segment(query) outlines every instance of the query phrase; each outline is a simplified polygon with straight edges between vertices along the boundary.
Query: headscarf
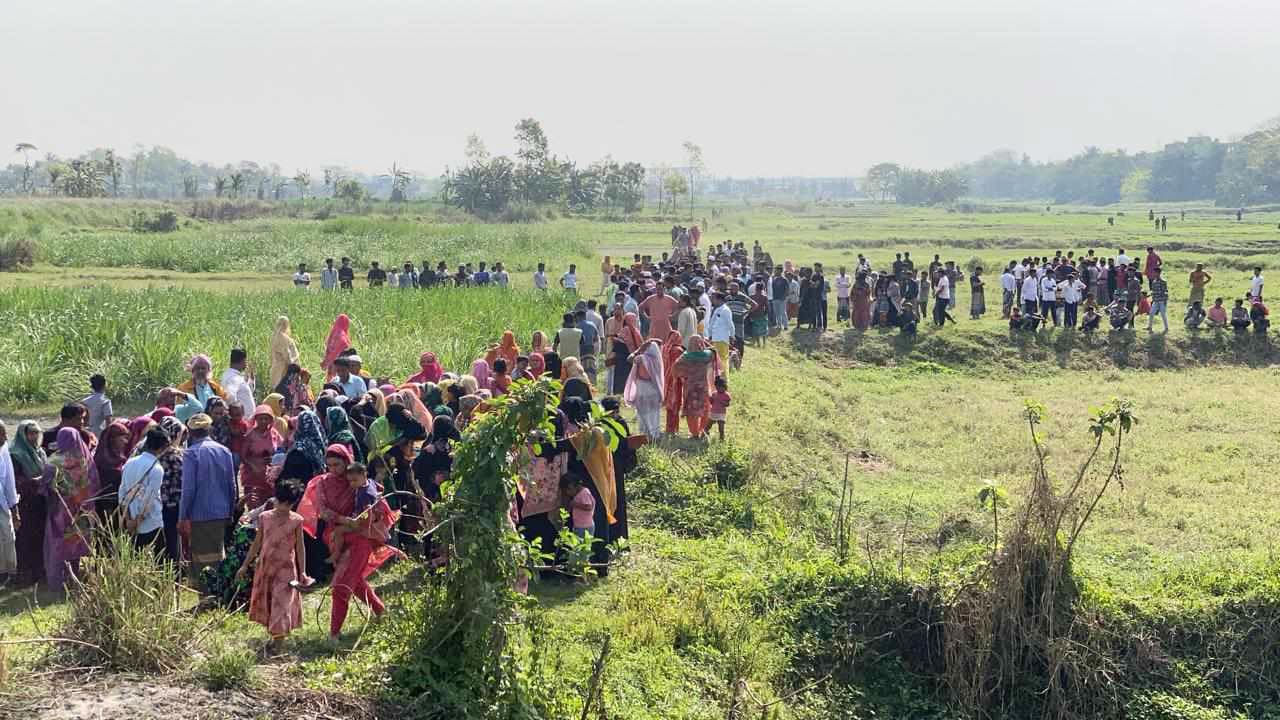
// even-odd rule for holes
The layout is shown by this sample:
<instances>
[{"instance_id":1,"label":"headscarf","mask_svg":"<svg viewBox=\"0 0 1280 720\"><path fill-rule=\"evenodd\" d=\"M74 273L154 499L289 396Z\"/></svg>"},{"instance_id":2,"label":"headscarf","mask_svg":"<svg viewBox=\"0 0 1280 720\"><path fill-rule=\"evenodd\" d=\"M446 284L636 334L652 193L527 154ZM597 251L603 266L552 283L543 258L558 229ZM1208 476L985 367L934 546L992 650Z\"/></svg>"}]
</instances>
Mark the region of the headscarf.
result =
<instances>
[{"instance_id":1,"label":"headscarf","mask_svg":"<svg viewBox=\"0 0 1280 720\"><path fill-rule=\"evenodd\" d=\"M25 420L18 424L16 436L9 445L9 451L15 465L20 468L27 479L33 479L42 475L44 466L47 462L47 456L37 440L35 446L29 443L26 436L29 430L34 430L38 433L42 432L39 423L34 420Z\"/></svg>"},{"instance_id":2,"label":"headscarf","mask_svg":"<svg viewBox=\"0 0 1280 720\"><path fill-rule=\"evenodd\" d=\"M336 318L329 332L325 346L325 355L321 367L330 377L333 373L333 364L340 353L351 347L349 331L350 325L350 318L345 314L340 314Z\"/></svg>"},{"instance_id":3,"label":"headscarf","mask_svg":"<svg viewBox=\"0 0 1280 720\"><path fill-rule=\"evenodd\" d=\"M304 410L297 416L297 427L293 439L293 450L300 451L318 469L323 467L324 461L324 451L327 443L321 428L319 417L313 412L309 410Z\"/></svg>"},{"instance_id":4,"label":"headscarf","mask_svg":"<svg viewBox=\"0 0 1280 720\"><path fill-rule=\"evenodd\" d=\"M553 379L557 379L561 377L562 367L560 355L553 351L543 353L543 359L545 363L546 373Z\"/></svg>"},{"instance_id":5,"label":"headscarf","mask_svg":"<svg viewBox=\"0 0 1280 720\"><path fill-rule=\"evenodd\" d=\"M296 343L290 335L290 319L286 316L279 316L276 322L275 329L270 341L271 362L270 367L270 381L272 386L278 385L285 374L285 369L290 365L298 364L300 356Z\"/></svg>"},{"instance_id":6,"label":"headscarf","mask_svg":"<svg viewBox=\"0 0 1280 720\"><path fill-rule=\"evenodd\" d=\"M473 362L470 375L474 377L477 383L477 389L481 389L492 390L491 377L491 365L486 359L478 359Z\"/></svg>"},{"instance_id":7,"label":"headscarf","mask_svg":"<svg viewBox=\"0 0 1280 720\"><path fill-rule=\"evenodd\" d=\"M459 395L476 394L480 388L478 380L473 376L469 374L464 374L454 385L461 389Z\"/></svg>"},{"instance_id":8,"label":"headscarf","mask_svg":"<svg viewBox=\"0 0 1280 720\"><path fill-rule=\"evenodd\" d=\"M623 400L628 406L636 407L639 397L639 384L645 382L652 382L657 389L660 403L665 391L665 384L662 352L658 345L651 343L646 345L644 349L632 363L631 372L626 381L623 394ZM644 381L639 376L641 366L649 377Z\"/></svg>"},{"instance_id":9,"label":"headscarf","mask_svg":"<svg viewBox=\"0 0 1280 720\"><path fill-rule=\"evenodd\" d=\"M330 406L326 411L326 418L329 429L327 440L328 445L340 444L352 449L357 459L363 461L363 447L358 443L352 430L349 418L345 410L340 406Z\"/></svg>"},{"instance_id":10,"label":"headscarf","mask_svg":"<svg viewBox=\"0 0 1280 720\"><path fill-rule=\"evenodd\" d=\"M452 418L445 416L435 417L431 428L431 433L427 441L428 443L435 444L446 441L461 441L461 436Z\"/></svg>"},{"instance_id":11,"label":"headscarf","mask_svg":"<svg viewBox=\"0 0 1280 720\"><path fill-rule=\"evenodd\" d=\"M623 326L620 332L620 336L626 346L629 353L633 353L638 349L643 340L640 332L639 319L636 313L627 312L623 318Z\"/></svg>"},{"instance_id":12,"label":"headscarf","mask_svg":"<svg viewBox=\"0 0 1280 720\"><path fill-rule=\"evenodd\" d=\"M432 416L414 389L402 389L390 397L389 402L394 401L404 406L408 413L425 429L432 428Z\"/></svg>"},{"instance_id":13,"label":"headscarf","mask_svg":"<svg viewBox=\"0 0 1280 720\"><path fill-rule=\"evenodd\" d=\"M350 508L354 507L353 496L346 478L345 471L335 474L327 471L312 478L309 482L303 497L298 506L297 511L303 518L303 526L308 535L316 537L321 508L327 508L344 515L350 515ZM354 461L351 451L342 444L331 444L325 449L324 458L335 457L341 459L348 466Z\"/></svg>"},{"instance_id":14,"label":"headscarf","mask_svg":"<svg viewBox=\"0 0 1280 720\"><path fill-rule=\"evenodd\" d=\"M675 364L684 353L682 338L679 332L673 330L663 344L661 352L664 380L664 404L669 410L678 411L682 401L680 387L682 380L673 370Z\"/></svg>"},{"instance_id":15,"label":"headscarf","mask_svg":"<svg viewBox=\"0 0 1280 720\"><path fill-rule=\"evenodd\" d=\"M516 360L520 353L520 349L516 342L514 333L508 329L502 335L499 346L499 357L505 360L510 371L514 369Z\"/></svg>"},{"instance_id":16,"label":"headscarf","mask_svg":"<svg viewBox=\"0 0 1280 720\"><path fill-rule=\"evenodd\" d=\"M99 484L96 466L91 460L88 447L77 429L63 426L58 432L56 441L58 452L57 464L61 467L64 474L70 479L72 484L64 495L68 505L77 507L97 493Z\"/></svg>"},{"instance_id":17,"label":"headscarf","mask_svg":"<svg viewBox=\"0 0 1280 720\"><path fill-rule=\"evenodd\" d=\"M443 404L443 392L438 385L429 382L423 384L420 392L423 403L429 408L434 408L439 405Z\"/></svg>"},{"instance_id":18,"label":"headscarf","mask_svg":"<svg viewBox=\"0 0 1280 720\"><path fill-rule=\"evenodd\" d=\"M443 373L443 369L434 353L428 351L421 354L419 359L421 371L409 378L407 382L414 383L435 383L439 381Z\"/></svg>"},{"instance_id":19,"label":"headscarf","mask_svg":"<svg viewBox=\"0 0 1280 720\"><path fill-rule=\"evenodd\" d=\"M494 344L487 347L483 358L490 368L491 368L496 360L499 356L500 345Z\"/></svg>"},{"instance_id":20,"label":"headscarf","mask_svg":"<svg viewBox=\"0 0 1280 720\"><path fill-rule=\"evenodd\" d=\"M711 377L712 381L722 373L718 354L707 340L699 335L692 335L689 344L690 349L681 355L681 359L687 362L702 363L710 363Z\"/></svg>"},{"instance_id":21,"label":"headscarf","mask_svg":"<svg viewBox=\"0 0 1280 720\"><path fill-rule=\"evenodd\" d=\"M385 395L379 388L370 388L367 394L373 398L373 406L378 417L386 416L387 408L387 404Z\"/></svg>"},{"instance_id":22,"label":"headscarf","mask_svg":"<svg viewBox=\"0 0 1280 720\"><path fill-rule=\"evenodd\" d=\"M262 404L267 406L274 417L280 418L285 414L284 401L284 396L279 393L271 393L264 398ZM258 409L254 409L254 415L258 414Z\"/></svg>"},{"instance_id":23,"label":"headscarf","mask_svg":"<svg viewBox=\"0 0 1280 720\"><path fill-rule=\"evenodd\" d=\"M132 419L125 427L123 421L120 422L129 436L128 447L127 452L132 452L142 440L149 428L156 422L152 416L148 415L144 415ZM103 440L107 439L105 431Z\"/></svg>"},{"instance_id":24,"label":"headscarf","mask_svg":"<svg viewBox=\"0 0 1280 720\"><path fill-rule=\"evenodd\" d=\"M546 372L546 365L544 355L540 352L533 352L528 356L529 362L529 372L535 379L538 378Z\"/></svg>"},{"instance_id":25,"label":"headscarf","mask_svg":"<svg viewBox=\"0 0 1280 720\"><path fill-rule=\"evenodd\" d=\"M570 356L564 359L560 379L562 381L566 381L573 378L586 379L586 374L579 358Z\"/></svg>"},{"instance_id":26,"label":"headscarf","mask_svg":"<svg viewBox=\"0 0 1280 720\"><path fill-rule=\"evenodd\" d=\"M542 353L550 350L545 334L541 330L533 332L530 353Z\"/></svg>"},{"instance_id":27,"label":"headscarf","mask_svg":"<svg viewBox=\"0 0 1280 720\"><path fill-rule=\"evenodd\" d=\"M122 421L114 421L104 430L94 455L94 462L100 477L113 477L118 478L137 443L128 441L124 450L117 451L112 446L112 440L119 435L128 438L131 434L130 428ZM146 418L148 427L152 424L150 418Z\"/></svg>"}]
</instances>

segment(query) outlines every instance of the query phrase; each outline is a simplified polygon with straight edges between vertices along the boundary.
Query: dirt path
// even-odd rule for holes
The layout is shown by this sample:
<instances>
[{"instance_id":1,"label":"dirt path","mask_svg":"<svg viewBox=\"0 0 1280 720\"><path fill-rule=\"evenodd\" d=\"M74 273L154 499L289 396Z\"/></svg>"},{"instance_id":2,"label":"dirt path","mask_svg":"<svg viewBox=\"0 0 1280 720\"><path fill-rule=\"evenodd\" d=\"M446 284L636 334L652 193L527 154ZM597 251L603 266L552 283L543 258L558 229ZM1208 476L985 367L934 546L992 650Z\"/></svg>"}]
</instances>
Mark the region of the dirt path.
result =
<instances>
[{"instance_id":1,"label":"dirt path","mask_svg":"<svg viewBox=\"0 0 1280 720\"><path fill-rule=\"evenodd\" d=\"M197 720L218 720L236 718L279 717L272 713L270 705L237 691L213 693L203 689L160 684L156 682L123 677L109 677L92 684L69 687L61 686L53 693L9 707L0 706L0 717L26 717L32 720L174 720L178 718Z\"/></svg>"}]
</instances>

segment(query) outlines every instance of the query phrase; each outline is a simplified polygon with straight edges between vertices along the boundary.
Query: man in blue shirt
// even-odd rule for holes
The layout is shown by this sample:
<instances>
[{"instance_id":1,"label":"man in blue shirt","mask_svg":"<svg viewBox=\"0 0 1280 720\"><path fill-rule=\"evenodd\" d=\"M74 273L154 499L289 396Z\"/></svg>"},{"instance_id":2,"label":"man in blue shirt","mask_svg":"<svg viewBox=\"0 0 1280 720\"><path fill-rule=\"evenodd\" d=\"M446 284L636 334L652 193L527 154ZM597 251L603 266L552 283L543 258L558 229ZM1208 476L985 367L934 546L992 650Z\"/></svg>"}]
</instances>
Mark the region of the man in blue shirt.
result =
<instances>
[{"instance_id":1,"label":"man in blue shirt","mask_svg":"<svg viewBox=\"0 0 1280 720\"><path fill-rule=\"evenodd\" d=\"M337 374L337 381L343 388L344 394L349 398L360 398L368 391L368 387L363 377L351 371L352 358L356 358L356 362L359 362L359 356L340 356L334 362L334 367Z\"/></svg>"},{"instance_id":2,"label":"man in blue shirt","mask_svg":"<svg viewBox=\"0 0 1280 720\"><path fill-rule=\"evenodd\" d=\"M472 282L478 286L487 286L490 281L490 274L486 269L486 263L482 261L479 263L478 270L472 277Z\"/></svg>"},{"instance_id":3,"label":"man in blue shirt","mask_svg":"<svg viewBox=\"0 0 1280 720\"><path fill-rule=\"evenodd\" d=\"M226 527L230 522L239 501L238 489L231 453L226 447L210 439L208 434L213 420L206 414L200 413L189 420L190 442L183 456L181 499L179 509L179 526L186 531L190 539L191 562L190 571L193 584L199 579L201 571L222 561L225 557L223 541Z\"/></svg>"}]
</instances>

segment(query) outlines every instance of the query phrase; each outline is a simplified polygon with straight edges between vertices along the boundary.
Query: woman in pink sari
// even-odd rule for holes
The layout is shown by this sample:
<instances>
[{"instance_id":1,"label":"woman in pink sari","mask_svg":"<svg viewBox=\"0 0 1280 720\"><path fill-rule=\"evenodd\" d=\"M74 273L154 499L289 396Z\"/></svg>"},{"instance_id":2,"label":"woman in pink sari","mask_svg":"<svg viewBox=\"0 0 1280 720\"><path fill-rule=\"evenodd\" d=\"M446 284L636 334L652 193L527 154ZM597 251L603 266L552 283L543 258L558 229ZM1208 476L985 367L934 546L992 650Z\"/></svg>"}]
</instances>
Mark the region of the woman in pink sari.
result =
<instances>
[{"instance_id":1,"label":"woman in pink sari","mask_svg":"<svg viewBox=\"0 0 1280 720\"><path fill-rule=\"evenodd\" d=\"M326 341L324 361L320 365L325 374L326 383L334 374L333 363L341 353L351 347L349 331L350 327L350 318L345 314L340 314L334 321Z\"/></svg>"},{"instance_id":2,"label":"woman in pink sari","mask_svg":"<svg viewBox=\"0 0 1280 720\"><path fill-rule=\"evenodd\" d=\"M661 416L665 383L661 345L657 339L651 339L629 357L631 370L624 389L623 398L626 404L636 410L641 432L653 440L657 440L662 433Z\"/></svg>"},{"instance_id":3,"label":"woman in pink sari","mask_svg":"<svg viewBox=\"0 0 1280 720\"><path fill-rule=\"evenodd\" d=\"M479 390L492 390L491 380L492 376L490 364L485 359L481 358L474 361L472 365L470 375L475 378Z\"/></svg>"},{"instance_id":4,"label":"woman in pink sari","mask_svg":"<svg viewBox=\"0 0 1280 720\"><path fill-rule=\"evenodd\" d=\"M383 603L367 581L368 577L398 552L386 542L399 514L393 511L379 494L372 480L368 479L358 488L354 487L347 472L352 463L351 453L344 445L334 444L328 447L325 454L327 472L311 479L297 511L303 517L303 529L314 538L319 532L334 559L335 567L332 585L332 604L329 642L336 643L348 613L350 601L353 596L368 605L374 615L381 616L385 609ZM338 528L344 528L343 534L336 535Z\"/></svg>"},{"instance_id":5,"label":"woman in pink sari","mask_svg":"<svg viewBox=\"0 0 1280 720\"><path fill-rule=\"evenodd\" d=\"M430 352L423 352L420 357L420 372L410 377L406 382L419 384L424 383L438 383L443 374L443 369L434 353Z\"/></svg>"},{"instance_id":6,"label":"woman in pink sari","mask_svg":"<svg viewBox=\"0 0 1280 720\"><path fill-rule=\"evenodd\" d=\"M99 493L99 483L96 469L87 446L76 429L64 426L57 434L57 453L49 460L52 470L43 489L47 499L47 513L44 548L45 572L49 588L65 588L68 568L72 574L78 572L79 560L89 553L89 539L94 516L94 497Z\"/></svg>"}]
</instances>

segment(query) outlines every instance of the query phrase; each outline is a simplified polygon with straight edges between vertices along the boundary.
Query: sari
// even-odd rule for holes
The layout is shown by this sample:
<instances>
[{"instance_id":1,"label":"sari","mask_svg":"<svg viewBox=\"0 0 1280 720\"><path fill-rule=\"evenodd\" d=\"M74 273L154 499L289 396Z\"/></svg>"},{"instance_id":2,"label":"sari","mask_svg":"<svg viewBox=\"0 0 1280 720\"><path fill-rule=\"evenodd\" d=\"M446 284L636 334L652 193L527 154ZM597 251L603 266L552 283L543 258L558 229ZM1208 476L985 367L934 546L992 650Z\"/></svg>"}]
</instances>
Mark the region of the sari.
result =
<instances>
[{"instance_id":1,"label":"sari","mask_svg":"<svg viewBox=\"0 0 1280 720\"><path fill-rule=\"evenodd\" d=\"M534 352L529 355L529 371L535 380L541 377L546 371L546 367L544 355L539 352Z\"/></svg>"},{"instance_id":2,"label":"sari","mask_svg":"<svg viewBox=\"0 0 1280 720\"><path fill-rule=\"evenodd\" d=\"M676 432L681 404L684 391L684 382L682 377L675 372L675 364L685 352L682 342L682 336L677 332L673 331L662 345L663 376L665 385L663 395L667 416L666 431L670 433Z\"/></svg>"},{"instance_id":3,"label":"sari","mask_svg":"<svg viewBox=\"0 0 1280 720\"><path fill-rule=\"evenodd\" d=\"M51 471L45 451L40 447L39 440L34 446L27 441L27 431L43 432L36 420L24 420L18 426L16 435L9 444L9 451L15 470L15 486L19 496L18 508L22 522L15 532L19 580L24 584L37 582L44 577L43 555L47 507L45 495L42 490L43 475Z\"/></svg>"},{"instance_id":4,"label":"sari","mask_svg":"<svg viewBox=\"0 0 1280 720\"><path fill-rule=\"evenodd\" d=\"M324 467L324 455L325 449L329 444L321 426L320 417L310 410L303 410L297 417L297 427L294 434L292 450L299 452L308 460L314 469L308 476L313 476L323 471Z\"/></svg>"},{"instance_id":5,"label":"sari","mask_svg":"<svg viewBox=\"0 0 1280 720\"><path fill-rule=\"evenodd\" d=\"M473 362L470 375L475 378L477 385L477 389L491 390L491 364L485 359L478 359Z\"/></svg>"},{"instance_id":6,"label":"sari","mask_svg":"<svg viewBox=\"0 0 1280 720\"><path fill-rule=\"evenodd\" d=\"M321 368L326 372L326 381L334 375L334 362L341 353L351 347L349 331L350 327L350 318L345 314L341 314L336 317L326 340L324 359L321 364Z\"/></svg>"},{"instance_id":7,"label":"sari","mask_svg":"<svg viewBox=\"0 0 1280 720\"><path fill-rule=\"evenodd\" d=\"M546 336L542 331L534 331L532 335L531 346L529 350L529 354L542 354L552 350L547 341Z\"/></svg>"},{"instance_id":8,"label":"sari","mask_svg":"<svg viewBox=\"0 0 1280 720\"><path fill-rule=\"evenodd\" d=\"M720 373L719 356L701 336L694 336L689 344L695 348L684 352L674 365L673 372L681 377L684 385L681 400L681 413L686 417L702 418L708 416L710 404L710 393L715 379Z\"/></svg>"},{"instance_id":9,"label":"sari","mask_svg":"<svg viewBox=\"0 0 1280 720\"><path fill-rule=\"evenodd\" d=\"M52 470L45 479L44 488L48 506L45 530L44 554L46 578L50 588L65 588L68 569L75 574L81 558L88 554L90 531L93 523L92 500L99 492L97 469L90 457L88 448L77 430L65 427L57 432L57 455L51 460Z\"/></svg>"},{"instance_id":10,"label":"sari","mask_svg":"<svg viewBox=\"0 0 1280 720\"><path fill-rule=\"evenodd\" d=\"M290 319L285 316L279 316L276 322L275 329L270 341L270 387L276 387L285 376L288 365L299 365L300 355L297 345L290 335Z\"/></svg>"},{"instance_id":11,"label":"sari","mask_svg":"<svg viewBox=\"0 0 1280 720\"><path fill-rule=\"evenodd\" d=\"M871 314L870 291L865 279L860 277L852 289L851 310L853 328L860 330L867 330L871 323Z\"/></svg>"},{"instance_id":12,"label":"sari","mask_svg":"<svg viewBox=\"0 0 1280 720\"><path fill-rule=\"evenodd\" d=\"M355 459L364 462L364 448L356 439L351 427L350 419L345 409L337 405L329 407L326 411L326 419L329 431L326 440L326 446L340 445L346 447Z\"/></svg>"},{"instance_id":13,"label":"sari","mask_svg":"<svg viewBox=\"0 0 1280 720\"><path fill-rule=\"evenodd\" d=\"M114 512L118 506L118 490L121 482L123 469L137 443L126 440L125 448L119 452L113 448L116 437L126 437L130 435L130 428L122 421L114 421L104 431L93 457L93 461L98 475L99 483L98 497L95 503L99 516L105 518ZM149 427L153 423L147 418Z\"/></svg>"},{"instance_id":14,"label":"sari","mask_svg":"<svg viewBox=\"0 0 1280 720\"><path fill-rule=\"evenodd\" d=\"M430 352L425 352L420 355L420 372L410 377L406 382L409 383L438 383L443 373L443 369L434 353Z\"/></svg>"},{"instance_id":15,"label":"sari","mask_svg":"<svg viewBox=\"0 0 1280 720\"><path fill-rule=\"evenodd\" d=\"M503 332L498 349L498 357L506 361L508 372L514 371L517 357L520 355L520 349L516 342L513 331L508 330Z\"/></svg>"},{"instance_id":16,"label":"sari","mask_svg":"<svg viewBox=\"0 0 1280 720\"><path fill-rule=\"evenodd\" d=\"M636 355L624 388L623 399L626 404L636 410L641 431L652 439L657 439L662 432L660 416L663 405L665 383L662 352L657 344L650 343Z\"/></svg>"},{"instance_id":17,"label":"sari","mask_svg":"<svg viewBox=\"0 0 1280 720\"><path fill-rule=\"evenodd\" d=\"M256 415L258 411L264 405L269 409L274 418L274 426L282 441L288 443L291 439L291 433L285 405L285 397L279 393L271 393L264 398L261 405L254 411Z\"/></svg>"},{"instance_id":18,"label":"sari","mask_svg":"<svg viewBox=\"0 0 1280 720\"><path fill-rule=\"evenodd\" d=\"M274 454L283 444L282 438L273 426L269 426L265 432L260 430L255 423L244 437L241 455L240 477L246 508L256 508L274 495L274 484L268 476L268 467ZM255 413L255 417L270 413L269 408L261 404Z\"/></svg>"}]
</instances>

